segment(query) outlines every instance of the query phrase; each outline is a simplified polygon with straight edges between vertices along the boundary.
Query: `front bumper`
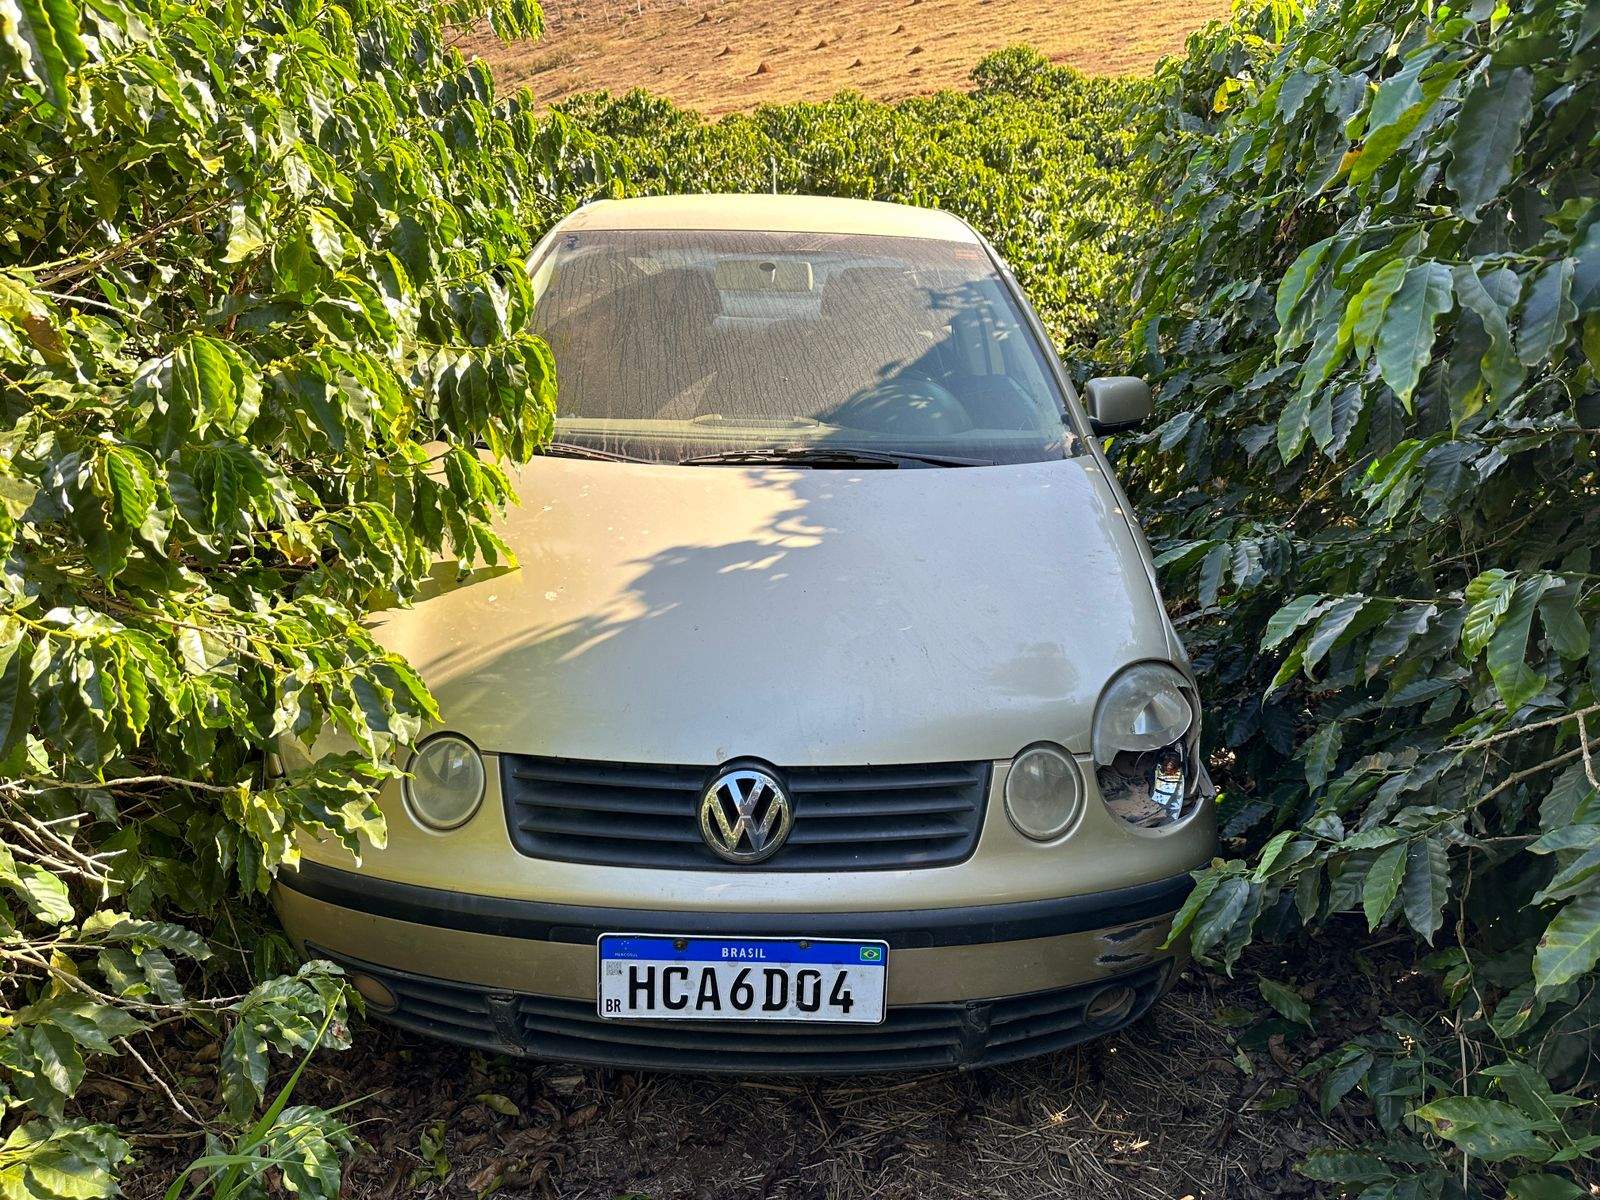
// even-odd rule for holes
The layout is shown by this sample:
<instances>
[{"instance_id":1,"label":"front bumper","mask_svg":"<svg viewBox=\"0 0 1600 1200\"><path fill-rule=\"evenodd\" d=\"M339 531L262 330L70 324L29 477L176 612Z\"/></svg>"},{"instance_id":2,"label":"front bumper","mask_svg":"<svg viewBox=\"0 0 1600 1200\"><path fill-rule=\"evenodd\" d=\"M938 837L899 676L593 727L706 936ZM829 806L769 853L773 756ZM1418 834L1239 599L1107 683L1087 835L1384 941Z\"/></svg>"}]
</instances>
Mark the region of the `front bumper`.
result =
<instances>
[{"instance_id":1,"label":"front bumper","mask_svg":"<svg viewBox=\"0 0 1600 1200\"><path fill-rule=\"evenodd\" d=\"M281 880L274 897L286 929L312 956L327 957L383 981L400 1000L388 1019L409 1029L492 1050L567 1061L701 1071L857 1072L981 1065L1057 1050L1139 1019L1171 981L1178 961L1161 947L1192 882L1187 875L1082 896L999 904L869 912L717 912L593 907L484 896L396 883L308 862ZM595 1014L597 937L610 931L884 939L890 946L887 1017L883 1025L828 1028L776 1023L605 1022ZM1109 987L1129 987L1133 998L1109 1022L1094 1023L1085 1012L1090 1001Z\"/></svg>"}]
</instances>

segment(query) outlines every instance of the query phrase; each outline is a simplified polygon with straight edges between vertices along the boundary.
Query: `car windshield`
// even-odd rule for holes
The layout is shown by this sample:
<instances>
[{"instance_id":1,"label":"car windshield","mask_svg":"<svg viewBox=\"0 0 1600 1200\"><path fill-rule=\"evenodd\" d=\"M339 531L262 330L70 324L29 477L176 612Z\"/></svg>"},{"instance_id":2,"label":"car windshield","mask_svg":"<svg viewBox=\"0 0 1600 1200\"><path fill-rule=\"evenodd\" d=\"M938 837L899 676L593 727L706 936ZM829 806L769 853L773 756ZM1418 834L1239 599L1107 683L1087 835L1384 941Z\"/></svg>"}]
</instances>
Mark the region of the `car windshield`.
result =
<instances>
[{"instance_id":1,"label":"car windshield","mask_svg":"<svg viewBox=\"0 0 1600 1200\"><path fill-rule=\"evenodd\" d=\"M559 234L536 266L534 326L555 353L558 391L553 453L656 461L781 461L814 466L976 465L1062 458L1068 445L1063 402L1043 352L983 247L973 243L885 236L682 230L588 230Z\"/></svg>"}]
</instances>

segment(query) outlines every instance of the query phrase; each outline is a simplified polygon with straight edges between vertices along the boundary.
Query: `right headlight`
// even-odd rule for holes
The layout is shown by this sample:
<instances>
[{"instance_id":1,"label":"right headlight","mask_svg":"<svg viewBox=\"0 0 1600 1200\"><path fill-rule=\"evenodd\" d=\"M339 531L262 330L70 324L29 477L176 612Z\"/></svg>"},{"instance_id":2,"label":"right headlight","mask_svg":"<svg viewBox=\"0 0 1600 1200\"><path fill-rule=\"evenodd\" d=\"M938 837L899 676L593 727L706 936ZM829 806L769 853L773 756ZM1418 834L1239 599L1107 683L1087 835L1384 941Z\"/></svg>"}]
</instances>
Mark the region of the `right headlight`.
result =
<instances>
[{"instance_id":1,"label":"right headlight","mask_svg":"<svg viewBox=\"0 0 1600 1200\"><path fill-rule=\"evenodd\" d=\"M475 814L484 796L486 775L483 759L475 746L464 738L451 734L438 734L419 746L408 764L409 776L404 782L403 791L408 807L419 822L432 829L442 831L453 829L463 824Z\"/></svg>"},{"instance_id":2,"label":"right headlight","mask_svg":"<svg viewBox=\"0 0 1600 1200\"><path fill-rule=\"evenodd\" d=\"M1075 823L1083 808L1083 789L1078 769L1070 754L1052 745L1042 744L1025 749L1012 762L1004 783L1005 808L1013 826L1030 839L1041 841L1051 840L1066 832Z\"/></svg>"},{"instance_id":3,"label":"right headlight","mask_svg":"<svg viewBox=\"0 0 1600 1200\"><path fill-rule=\"evenodd\" d=\"M1156 829L1175 824L1192 812L1201 794L1202 769L1198 760L1199 708L1191 681L1177 669L1164 663L1146 662L1128 667L1109 682L1097 703L1092 729L1092 752L1102 797L1111 812L1132 826Z\"/></svg>"}]
</instances>

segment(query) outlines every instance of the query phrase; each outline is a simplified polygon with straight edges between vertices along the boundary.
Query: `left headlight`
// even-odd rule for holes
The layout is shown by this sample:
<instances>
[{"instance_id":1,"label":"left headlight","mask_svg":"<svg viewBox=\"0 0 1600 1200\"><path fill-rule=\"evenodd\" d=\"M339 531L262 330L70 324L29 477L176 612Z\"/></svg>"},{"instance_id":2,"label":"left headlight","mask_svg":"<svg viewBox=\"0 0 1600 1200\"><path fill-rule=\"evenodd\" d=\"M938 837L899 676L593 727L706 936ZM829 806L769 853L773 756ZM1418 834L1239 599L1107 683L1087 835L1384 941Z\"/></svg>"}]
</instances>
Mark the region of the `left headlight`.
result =
<instances>
[{"instance_id":1,"label":"left headlight","mask_svg":"<svg viewBox=\"0 0 1600 1200\"><path fill-rule=\"evenodd\" d=\"M1196 709L1190 698L1190 682L1175 668L1157 663L1140 663L1128 668L1113 679L1102 694L1096 707L1092 735L1092 751L1096 763L1108 764L1119 751L1139 753L1160 749L1184 738L1194 722Z\"/></svg>"},{"instance_id":2,"label":"left headlight","mask_svg":"<svg viewBox=\"0 0 1600 1200\"><path fill-rule=\"evenodd\" d=\"M1111 812L1132 826L1154 829L1173 825L1193 811L1202 789L1203 770L1198 758L1199 706L1191 681L1176 668L1161 662L1144 662L1128 667L1109 682L1097 703L1092 729L1092 753L1102 796Z\"/></svg>"},{"instance_id":3,"label":"left headlight","mask_svg":"<svg viewBox=\"0 0 1600 1200\"><path fill-rule=\"evenodd\" d=\"M403 792L409 809L418 821L429 828L442 831L456 828L471 818L480 806L485 791L486 775L483 760L477 748L465 739L452 734L441 734L430 738L417 748L408 765L409 777L404 781Z\"/></svg>"}]
</instances>

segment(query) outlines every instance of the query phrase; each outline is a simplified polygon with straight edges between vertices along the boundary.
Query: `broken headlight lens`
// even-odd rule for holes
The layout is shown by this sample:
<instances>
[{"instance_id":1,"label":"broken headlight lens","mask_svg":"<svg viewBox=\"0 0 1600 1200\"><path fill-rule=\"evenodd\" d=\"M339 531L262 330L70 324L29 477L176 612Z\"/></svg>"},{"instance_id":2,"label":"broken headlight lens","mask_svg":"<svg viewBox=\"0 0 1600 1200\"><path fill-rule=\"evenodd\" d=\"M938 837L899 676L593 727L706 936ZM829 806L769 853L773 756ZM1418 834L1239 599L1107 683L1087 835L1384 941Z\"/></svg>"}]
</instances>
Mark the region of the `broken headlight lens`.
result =
<instances>
[{"instance_id":1,"label":"broken headlight lens","mask_svg":"<svg viewBox=\"0 0 1600 1200\"><path fill-rule=\"evenodd\" d=\"M1200 797L1203 772L1198 761L1199 708L1190 680L1173 667L1159 663L1139 663L1123 671L1108 684L1097 705L1092 732L1092 749L1100 791L1109 811L1132 826L1155 829L1174 824L1189 814Z\"/></svg>"}]
</instances>

